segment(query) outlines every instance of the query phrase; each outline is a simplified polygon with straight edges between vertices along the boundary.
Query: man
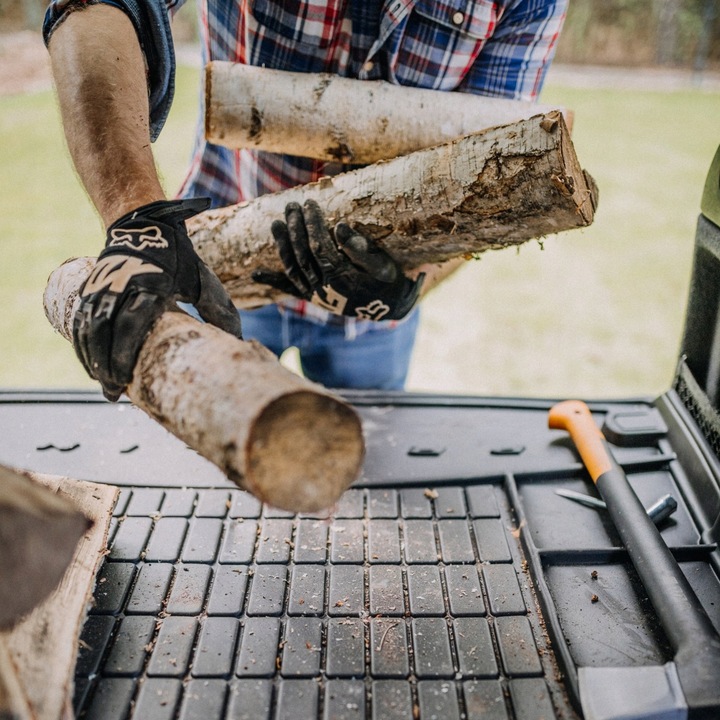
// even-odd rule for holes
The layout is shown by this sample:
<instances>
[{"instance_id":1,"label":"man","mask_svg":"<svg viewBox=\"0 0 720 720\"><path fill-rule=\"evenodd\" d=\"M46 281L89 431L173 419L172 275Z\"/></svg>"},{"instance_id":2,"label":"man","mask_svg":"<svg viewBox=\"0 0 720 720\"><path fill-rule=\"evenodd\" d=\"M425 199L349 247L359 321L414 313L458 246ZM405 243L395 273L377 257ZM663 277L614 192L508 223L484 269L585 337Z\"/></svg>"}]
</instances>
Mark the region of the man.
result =
<instances>
[{"instance_id":1,"label":"man","mask_svg":"<svg viewBox=\"0 0 720 720\"><path fill-rule=\"evenodd\" d=\"M177 299L191 302L204 319L240 336L240 325L220 284L193 252L183 221L206 206L199 198L208 197L213 206L222 206L314 180L342 169L302 158L227 149L204 142L201 120L191 167L180 195L191 200L167 202L155 170L149 143L159 133L172 100L174 61L164 0L52 0L43 30L49 48L68 146L81 179L108 230L106 247L84 291L74 330L75 348L89 373L100 381L108 398L116 399L132 377L132 367L141 343L158 314ZM364 80L386 79L397 84L528 100L538 96L564 19L567 0L513 0L462 2L332 0L328 3L257 0L205 0L201 12L203 60L224 60L293 71L328 72ZM417 299L459 264L423 268L412 278L406 277L388 256L344 224L329 232L316 205L288 206L285 219L271 228L286 269L284 276L259 272L254 279L276 286L298 299L241 314L245 338L255 337L279 355L287 346L299 346L304 374L329 386L398 389L404 384L418 321Z\"/></svg>"}]
</instances>

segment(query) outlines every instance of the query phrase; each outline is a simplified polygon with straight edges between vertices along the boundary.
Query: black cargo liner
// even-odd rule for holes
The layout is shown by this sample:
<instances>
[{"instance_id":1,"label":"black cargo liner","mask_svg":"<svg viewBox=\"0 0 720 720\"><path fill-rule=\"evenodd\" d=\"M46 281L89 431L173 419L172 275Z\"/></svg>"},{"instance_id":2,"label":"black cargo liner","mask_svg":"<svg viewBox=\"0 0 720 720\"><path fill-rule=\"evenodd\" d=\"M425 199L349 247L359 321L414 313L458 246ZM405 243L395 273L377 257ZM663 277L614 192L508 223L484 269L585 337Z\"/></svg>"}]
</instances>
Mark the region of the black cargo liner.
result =
<instances>
[{"instance_id":1,"label":"black cargo liner","mask_svg":"<svg viewBox=\"0 0 720 720\"><path fill-rule=\"evenodd\" d=\"M294 517L268 509L232 512L232 502L245 499L216 469L127 403L110 405L95 393L3 393L0 397L0 430L5 464L123 486L112 531L110 549L83 639L75 701L79 717L309 717L432 717L494 717L521 718L578 716L577 669L584 666L622 667L664 664L673 653L605 511L582 507L554 493L558 487L596 494L567 434L546 428L551 401L477 398L364 392L346 394L362 416L369 449L362 477L350 493L360 512L339 510L328 529L326 557L311 566L296 562L295 548L268 565L267 544L290 548L312 518ZM707 510L717 503L717 469L709 449L674 390L654 402L645 399L588 403L597 421L614 440L613 451L646 507L668 491L679 501L678 510L660 529L716 626L720 623L718 555ZM354 616L339 615L334 603L353 594L352 580L340 591L333 531L349 515L364 534L362 553L341 566L361 569L353 577L368 586L379 577L403 585L402 608L367 588ZM239 667L244 635L265 616L278 630L275 667L261 678L244 677ZM359 623L367 645L356 676L343 671L327 645L348 620ZM182 487L197 493L192 517L175 553L159 551L152 530L185 523L170 509ZM484 607L469 620L451 607L450 582L475 568ZM238 520L257 524L259 535L249 555L233 566L222 555L223 539ZM212 591L231 567L246 576L239 607L217 611ZM279 605L266 614L251 589L271 571L281 573L290 586ZM472 665L462 635L488 626L496 666ZM234 641L217 652L233 656L211 670L201 670L209 632L234 627ZM159 661L163 626L193 635L186 647L171 646L181 667ZM325 586L314 610L298 606L299 568ZM320 657L310 669L296 664L284 648L297 631ZM432 520L438 558L414 556L413 532ZM150 572L163 585L160 606L139 607ZM215 553L194 555L189 543L206 541L194 527L216 528ZM418 588L437 580L444 596L435 609L424 606ZM399 627L402 632L400 659L376 659ZM125 665L117 660L139 650L127 642L131 632L143 637L141 657ZM121 601L107 605L108 579L124 585ZM116 550L123 523L137 548ZM429 514L412 508L410 501L429 504ZM418 667L426 653L432 657L433 669ZM151 689L162 704L146 705Z\"/></svg>"}]
</instances>

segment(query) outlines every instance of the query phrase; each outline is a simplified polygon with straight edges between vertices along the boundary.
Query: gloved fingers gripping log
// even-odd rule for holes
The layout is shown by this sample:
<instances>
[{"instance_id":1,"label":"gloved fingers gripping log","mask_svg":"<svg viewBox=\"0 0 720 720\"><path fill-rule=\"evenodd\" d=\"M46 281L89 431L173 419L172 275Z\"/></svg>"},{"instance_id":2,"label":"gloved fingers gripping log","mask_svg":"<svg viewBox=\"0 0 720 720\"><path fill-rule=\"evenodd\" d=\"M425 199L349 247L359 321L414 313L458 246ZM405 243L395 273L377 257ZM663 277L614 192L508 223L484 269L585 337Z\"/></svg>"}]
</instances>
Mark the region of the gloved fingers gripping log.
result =
<instances>
[{"instance_id":1,"label":"gloved fingers gripping log","mask_svg":"<svg viewBox=\"0 0 720 720\"><path fill-rule=\"evenodd\" d=\"M375 248L383 250L408 276L418 268L473 256L487 250L515 246L530 239L592 224L598 195L591 177L581 168L561 113L552 112L480 132L295 188L267 194L245 203L203 212L187 222L195 250L220 279L238 307L255 307L279 300L283 294L308 294L307 276L278 286L252 282L256 271L271 272L278 279L296 264L297 256L291 256L287 264L278 252L278 242L267 229L283 218L289 203L301 208L309 199L317 202L331 226L340 220L370 243L357 251L367 258L375 255ZM375 268L359 262L352 252L355 242L342 227L335 227L335 239L345 259L373 275ZM430 285L433 276L429 271L425 284Z\"/></svg>"},{"instance_id":2,"label":"gloved fingers gripping log","mask_svg":"<svg viewBox=\"0 0 720 720\"><path fill-rule=\"evenodd\" d=\"M107 398L116 401L131 381L140 348L157 318L180 301L193 303L203 319L237 337L242 338L239 317L230 298L217 278L198 257L187 234L185 220L210 206L209 199L197 198L189 200L153 202L121 217L108 228L106 244L92 272L80 290L80 305L73 321L73 346L88 375L99 381Z\"/></svg>"},{"instance_id":3,"label":"gloved fingers gripping log","mask_svg":"<svg viewBox=\"0 0 720 720\"><path fill-rule=\"evenodd\" d=\"M345 222L335 227L335 236L347 260L380 280L386 279L387 255L403 272L518 244L564 230L589 226L593 221L598 192L591 178L580 166L561 113L555 112L495 128L300 187L269 194L235 206L204 211L186 221L194 248L239 307L255 307L276 301L284 294L298 294L311 288L285 281L281 289L252 280L258 270L279 280L288 272L269 227L284 216L287 205L316 201L328 218Z\"/></svg>"},{"instance_id":4,"label":"gloved fingers gripping log","mask_svg":"<svg viewBox=\"0 0 720 720\"><path fill-rule=\"evenodd\" d=\"M271 229L285 273L262 270L253 273L254 281L268 284L284 293L309 300L336 314L362 319L379 320L401 319L408 313L419 299L424 273L412 280L405 276L399 264L377 245L344 223L337 223L332 237L319 206L314 200L306 200L302 207L296 203L289 203L285 209L285 222L277 220L272 224Z\"/></svg>"},{"instance_id":5,"label":"gloved fingers gripping log","mask_svg":"<svg viewBox=\"0 0 720 720\"><path fill-rule=\"evenodd\" d=\"M123 219L110 228L108 245L97 261L85 257L69 261L51 274L45 293L45 311L52 325L74 343L83 366L102 384L105 394L115 400L124 389L130 400L188 445L219 467L236 484L270 505L295 512L313 512L333 505L359 473L365 449L360 422L353 409L329 392L283 368L273 354L255 342L242 342L238 317L218 279L197 258L179 222L168 225L169 216L157 217L157 211L188 209L184 204L162 203ZM176 299L193 302L208 322L203 324L176 309Z\"/></svg>"},{"instance_id":6,"label":"gloved fingers gripping log","mask_svg":"<svg viewBox=\"0 0 720 720\"><path fill-rule=\"evenodd\" d=\"M73 312L72 339L78 356L89 375L100 382L107 398L116 401L144 366L140 354L147 338L163 314L174 311L177 300L193 303L203 319L241 340L241 329L237 312L219 280L197 256L187 235L184 220L209 205L202 199L155 202L123 216L108 229L106 245L92 271L79 290L79 307ZM342 309L353 310L358 317L371 317L370 311L379 306L373 319L402 317L417 300L421 281L409 281L390 257L344 226L345 239L358 263L368 266L374 275L355 265L333 243L318 205L310 200L303 209L291 203L286 210L287 226L279 222L273 228L282 258L295 258L294 267L287 261L288 272L302 273L307 286L301 296L342 297ZM252 445L255 454L242 471L228 464L228 452L222 453L223 471L270 503L292 510L315 509L333 504L360 468L356 458L362 455L362 442L355 441L347 460L343 447L348 442L343 434L359 430L357 421L340 432L341 439L332 466L315 476L315 484L322 483L325 491L309 498L313 485L304 477L301 490L279 476L282 451L297 459L293 446L269 448L266 437ZM286 402L281 409L273 407L274 426L265 433L281 433L285 441L309 423L302 417L294 424ZM315 428L318 451L336 447L328 434L329 427ZM311 421L336 424L337 414L321 409L326 417ZM348 462L348 468L337 483L338 462ZM153 416L168 418L167 407L160 414L154 407ZM307 461L322 469L311 451ZM298 464L285 459L285 467L297 470ZM266 466L273 471L261 476L259 469ZM263 464L255 456L261 453L266 457ZM282 238L278 238L278 224L283 226ZM246 401L244 396L236 399L241 407ZM344 416L352 412L343 405ZM183 430L187 431L187 419L183 419ZM310 501L315 507L302 507ZM225 356L218 346L218 357Z\"/></svg>"}]
</instances>

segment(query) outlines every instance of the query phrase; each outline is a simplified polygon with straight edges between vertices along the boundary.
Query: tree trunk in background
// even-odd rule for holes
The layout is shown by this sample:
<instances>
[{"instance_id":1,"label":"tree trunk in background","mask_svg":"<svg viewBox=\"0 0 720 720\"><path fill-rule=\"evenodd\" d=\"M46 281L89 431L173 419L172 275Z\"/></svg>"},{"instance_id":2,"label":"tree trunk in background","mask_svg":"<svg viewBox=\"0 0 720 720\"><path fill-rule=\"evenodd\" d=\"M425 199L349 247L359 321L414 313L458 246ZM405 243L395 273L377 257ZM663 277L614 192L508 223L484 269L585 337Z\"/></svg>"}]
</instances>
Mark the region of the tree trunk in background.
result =
<instances>
[{"instance_id":1,"label":"tree trunk in background","mask_svg":"<svg viewBox=\"0 0 720 720\"><path fill-rule=\"evenodd\" d=\"M706 69L711 46L712 31L718 16L717 0L705 0L703 10L700 34L695 55L693 67L696 72L702 72Z\"/></svg>"},{"instance_id":2,"label":"tree trunk in background","mask_svg":"<svg viewBox=\"0 0 720 720\"><path fill-rule=\"evenodd\" d=\"M677 47L679 15L682 7L682 0L655 0L658 23L657 30L657 45L656 58L659 65L674 65L677 59Z\"/></svg>"}]
</instances>

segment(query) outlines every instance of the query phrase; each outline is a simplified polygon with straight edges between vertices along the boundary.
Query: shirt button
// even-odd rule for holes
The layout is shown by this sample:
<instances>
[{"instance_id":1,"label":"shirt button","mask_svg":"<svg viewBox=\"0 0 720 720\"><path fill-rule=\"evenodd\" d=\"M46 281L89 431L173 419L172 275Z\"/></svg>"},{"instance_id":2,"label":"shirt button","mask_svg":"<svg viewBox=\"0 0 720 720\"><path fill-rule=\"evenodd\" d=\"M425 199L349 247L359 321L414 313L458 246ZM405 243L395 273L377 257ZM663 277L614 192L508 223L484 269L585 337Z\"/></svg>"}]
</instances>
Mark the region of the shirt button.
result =
<instances>
[{"instance_id":1,"label":"shirt button","mask_svg":"<svg viewBox=\"0 0 720 720\"><path fill-rule=\"evenodd\" d=\"M463 13L459 11L455 11L452 16L452 23L457 26L459 26L463 24L465 17Z\"/></svg>"},{"instance_id":2,"label":"shirt button","mask_svg":"<svg viewBox=\"0 0 720 720\"><path fill-rule=\"evenodd\" d=\"M367 61L363 64L362 69L364 72L369 73L373 70L374 66L374 62L369 60L370 61Z\"/></svg>"}]
</instances>

